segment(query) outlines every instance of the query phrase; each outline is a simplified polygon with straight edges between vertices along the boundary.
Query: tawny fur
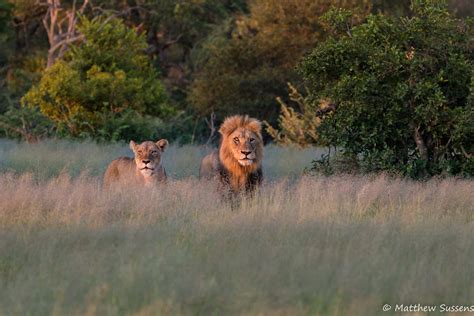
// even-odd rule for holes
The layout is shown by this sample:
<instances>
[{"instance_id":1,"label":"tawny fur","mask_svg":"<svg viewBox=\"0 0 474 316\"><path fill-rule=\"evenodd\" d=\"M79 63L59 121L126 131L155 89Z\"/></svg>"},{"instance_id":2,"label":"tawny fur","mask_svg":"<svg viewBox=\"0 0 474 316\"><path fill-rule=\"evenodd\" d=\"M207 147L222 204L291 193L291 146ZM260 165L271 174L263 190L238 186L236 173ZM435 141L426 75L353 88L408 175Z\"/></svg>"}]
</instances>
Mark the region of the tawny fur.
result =
<instances>
[{"instance_id":1,"label":"tawny fur","mask_svg":"<svg viewBox=\"0 0 474 316\"><path fill-rule=\"evenodd\" d=\"M114 183L120 183L126 185L132 184L135 185L152 185L161 182L166 181L167 178L165 170L161 163L161 156L168 144L168 140L162 139L155 143L150 141L147 141L137 145L134 141L130 141L130 147L134 154L134 158L124 157L117 158L110 163L104 175L104 185L107 187Z\"/></svg>"},{"instance_id":2,"label":"tawny fur","mask_svg":"<svg viewBox=\"0 0 474 316\"><path fill-rule=\"evenodd\" d=\"M236 115L226 119L221 126L219 131L221 135L221 143L219 149L204 157L201 163L200 172L200 177L208 179L217 179L223 186L228 188L234 193L254 191L262 182L263 176L261 165L263 157L263 142L261 134L261 123L256 119L246 116ZM241 159L249 157L252 159Z\"/></svg>"}]
</instances>

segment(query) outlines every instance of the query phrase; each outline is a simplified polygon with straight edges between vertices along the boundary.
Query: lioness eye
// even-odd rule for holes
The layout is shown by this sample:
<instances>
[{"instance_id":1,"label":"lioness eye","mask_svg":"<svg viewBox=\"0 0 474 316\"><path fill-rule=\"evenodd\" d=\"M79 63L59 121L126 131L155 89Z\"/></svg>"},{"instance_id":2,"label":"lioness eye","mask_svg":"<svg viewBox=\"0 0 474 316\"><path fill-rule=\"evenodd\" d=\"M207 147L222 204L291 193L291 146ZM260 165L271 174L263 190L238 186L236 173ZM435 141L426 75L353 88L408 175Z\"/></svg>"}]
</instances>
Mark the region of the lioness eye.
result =
<instances>
[{"instance_id":1,"label":"lioness eye","mask_svg":"<svg viewBox=\"0 0 474 316\"><path fill-rule=\"evenodd\" d=\"M154 150L153 149L152 154L156 155L154 154L157 154L157 152L158 151Z\"/></svg>"},{"instance_id":2,"label":"lioness eye","mask_svg":"<svg viewBox=\"0 0 474 316\"><path fill-rule=\"evenodd\" d=\"M235 137L234 140L235 143L239 143L239 138L237 137Z\"/></svg>"},{"instance_id":3,"label":"lioness eye","mask_svg":"<svg viewBox=\"0 0 474 316\"><path fill-rule=\"evenodd\" d=\"M254 138L250 138L250 142L254 142L256 140Z\"/></svg>"}]
</instances>

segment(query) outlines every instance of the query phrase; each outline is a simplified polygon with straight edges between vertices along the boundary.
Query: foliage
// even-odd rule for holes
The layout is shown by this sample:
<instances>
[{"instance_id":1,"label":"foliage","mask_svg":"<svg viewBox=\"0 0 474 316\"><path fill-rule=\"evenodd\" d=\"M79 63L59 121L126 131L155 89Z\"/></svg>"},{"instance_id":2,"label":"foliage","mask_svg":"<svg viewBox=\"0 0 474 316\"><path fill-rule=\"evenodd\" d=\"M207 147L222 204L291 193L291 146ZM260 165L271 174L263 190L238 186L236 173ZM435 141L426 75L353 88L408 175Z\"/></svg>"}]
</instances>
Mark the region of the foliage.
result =
<instances>
[{"instance_id":1,"label":"foliage","mask_svg":"<svg viewBox=\"0 0 474 316\"><path fill-rule=\"evenodd\" d=\"M7 2L4 0L0 0L0 34L4 32L7 28L7 24L9 23L10 19L11 4Z\"/></svg>"},{"instance_id":2,"label":"foliage","mask_svg":"<svg viewBox=\"0 0 474 316\"><path fill-rule=\"evenodd\" d=\"M7 28L9 21L10 23L11 16L10 18L11 10L11 5L7 2L3 0L0 0L0 45L2 45L2 49L0 51L0 72L3 65L6 64L5 48L4 50L3 47L4 46L7 39L8 27Z\"/></svg>"},{"instance_id":3,"label":"foliage","mask_svg":"<svg viewBox=\"0 0 474 316\"><path fill-rule=\"evenodd\" d=\"M186 91L190 81L191 72L190 55L197 44L205 39L215 26L234 12L244 12L246 8L246 0L195 0L191 1L185 0L145 0L136 5L128 4L121 1L103 1L104 6L124 13L127 24L135 26L145 33L148 45L147 52L154 61L156 66L162 74L164 83L167 87L171 98L182 108L186 108L185 99Z\"/></svg>"},{"instance_id":4,"label":"foliage","mask_svg":"<svg viewBox=\"0 0 474 316\"><path fill-rule=\"evenodd\" d=\"M53 123L42 115L37 108L30 108L20 107L5 95L4 97L7 105L5 109L2 109L2 114L0 117L0 130L2 130L5 136L9 138L23 139L30 143L38 141L39 138L52 135ZM0 101L4 101L1 98Z\"/></svg>"},{"instance_id":5,"label":"foliage","mask_svg":"<svg viewBox=\"0 0 474 316\"><path fill-rule=\"evenodd\" d=\"M174 111L166 102L166 94L156 72L145 53L147 45L144 37L137 34L115 18L98 17L91 20L82 17L78 31L86 37L83 43L71 48L63 60L59 60L50 68L46 70L38 85L34 86L22 99L22 103L31 107L38 107L44 115L54 121L59 130L74 137L96 137L107 140L116 140L128 137L130 129L138 131L140 127L135 119L142 115L149 115L165 117ZM117 130L119 124L128 118L128 123Z\"/></svg>"},{"instance_id":6,"label":"foliage","mask_svg":"<svg viewBox=\"0 0 474 316\"><path fill-rule=\"evenodd\" d=\"M448 12L443 2L432 0L415 0L412 5L412 17L393 18L381 15L371 15L363 25L347 28L344 12L338 11L331 13L332 31L335 37L318 46L301 64L300 69L310 86L311 96L314 100L329 99L338 105L336 112L323 116L319 131L321 140L341 149L346 157L358 160L361 170L368 171L385 170L399 172L416 177L442 173L472 175L474 171L474 127L473 80L474 76L472 20L457 20Z\"/></svg>"},{"instance_id":7,"label":"foliage","mask_svg":"<svg viewBox=\"0 0 474 316\"><path fill-rule=\"evenodd\" d=\"M16 62L5 67L6 79L0 82L0 136L5 137L25 140L29 142L36 142L40 137L54 136L54 126L50 120L40 113L39 109L35 108L20 107L19 101L25 90L31 87L32 83L39 79L44 68L44 58L32 54L27 57L17 59Z\"/></svg>"},{"instance_id":8,"label":"foliage","mask_svg":"<svg viewBox=\"0 0 474 316\"><path fill-rule=\"evenodd\" d=\"M302 95L292 84L288 83L288 86L290 91L289 98L295 106L291 106L286 103L279 97L276 98L281 107L281 114L279 115L278 122L280 130L275 129L267 122L265 122L267 133L273 138L277 144L286 145L295 144L302 147L310 146L318 143L317 127L319 126L320 120L315 114L315 110L308 98Z\"/></svg>"},{"instance_id":9,"label":"foliage","mask_svg":"<svg viewBox=\"0 0 474 316\"><path fill-rule=\"evenodd\" d=\"M319 17L332 6L357 10L357 18L349 22L357 24L368 12L381 12L394 16L410 15L407 4L409 0L394 1L388 0L319 0L315 1L279 0L142 0L138 1L108 0L95 0L90 2L83 13L89 19L100 16L119 16L127 26L146 40L146 54L152 66L156 69L169 97L168 103L177 111L175 116L139 114L136 120L146 120L153 130L184 142L201 142L209 138L209 129L205 117L213 112L217 113L216 125L227 113L246 112L276 125L280 104L277 99L289 106L288 110L295 118L302 113L286 94L286 82L292 82L299 90L303 88L301 77L294 69L301 58L314 47L317 42L334 35L324 29L326 22ZM21 134L12 134L11 128L20 122L12 118L22 116L32 108L20 108L19 100L37 81L38 74L42 74L46 58L51 47L43 21L47 16L47 0L0 0L0 120L7 123L9 130L0 126L0 136L17 137ZM472 16L474 2L467 0L449 0L449 9L458 16ZM81 7L85 0L61 0L58 22L68 14ZM29 122L28 126L41 126L50 120L36 110L24 117L35 121ZM63 136L71 134L66 126L39 132L38 136L52 134ZM100 133L95 134L88 131L80 134L103 139ZM120 121L121 117L112 115L103 117ZM131 130L127 127L122 132L122 138ZM63 60L67 65L72 61L70 57ZM31 69L31 63L42 66ZM118 123L110 122L113 127Z\"/></svg>"},{"instance_id":10,"label":"foliage","mask_svg":"<svg viewBox=\"0 0 474 316\"><path fill-rule=\"evenodd\" d=\"M196 58L196 74L190 91L189 100L201 114L206 115L214 111L221 116L237 113L245 113L272 121L276 118L277 103L275 98L285 92L286 82L299 82L294 68L300 58L313 47L316 42L325 36L319 17L333 5L354 8L358 6L362 14L368 11L369 1L341 1L285 0L264 0L249 2L249 15L237 16L235 20L227 21L203 46Z\"/></svg>"}]
</instances>

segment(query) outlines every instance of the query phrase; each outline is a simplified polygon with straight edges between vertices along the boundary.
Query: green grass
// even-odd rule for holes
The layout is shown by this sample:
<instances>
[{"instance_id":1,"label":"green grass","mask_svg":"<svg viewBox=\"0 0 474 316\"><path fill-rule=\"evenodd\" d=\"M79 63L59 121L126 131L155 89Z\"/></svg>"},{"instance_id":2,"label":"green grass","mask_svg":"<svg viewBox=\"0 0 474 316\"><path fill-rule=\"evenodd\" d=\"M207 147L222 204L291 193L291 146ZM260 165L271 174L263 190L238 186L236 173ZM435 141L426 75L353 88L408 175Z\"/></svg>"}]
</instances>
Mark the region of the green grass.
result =
<instances>
[{"instance_id":1,"label":"green grass","mask_svg":"<svg viewBox=\"0 0 474 316\"><path fill-rule=\"evenodd\" d=\"M0 315L327 315L381 315L383 304L472 304L474 300L474 184L471 180L449 179L434 179L427 182L416 182L379 176L304 177L300 175L318 151L266 147L265 171L268 181L253 199L245 199L234 209L220 199L212 184L197 180L198 159L209 149L196 147L171 147L164 163L172 178L167 185L149 189L125 188L102 191L101 176L109 159L128 152L124 145L103 146L87 143L49 142L31 145L2 141L0 148Z\"/></svg>"}]
</instances>

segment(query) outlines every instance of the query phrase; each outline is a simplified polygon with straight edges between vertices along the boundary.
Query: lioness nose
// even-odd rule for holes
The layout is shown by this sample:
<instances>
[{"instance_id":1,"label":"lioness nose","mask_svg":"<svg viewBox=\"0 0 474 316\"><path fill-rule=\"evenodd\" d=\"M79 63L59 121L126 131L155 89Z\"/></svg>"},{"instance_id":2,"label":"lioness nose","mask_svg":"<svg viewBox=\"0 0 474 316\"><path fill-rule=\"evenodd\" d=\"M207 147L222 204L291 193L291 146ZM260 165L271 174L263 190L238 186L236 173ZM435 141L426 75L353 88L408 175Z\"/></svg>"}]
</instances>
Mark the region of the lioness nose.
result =
<instances>
[{"instance_id":1,"label":"lioness nose","mask_svg":"<svg viewBox=\"0 0 474 316\"><path fill-rule=\"evenodd\" d=\"M146 164L150 163L150 160L142 160L143 163Z\"/></svg>"},{"instance_id":2,"label":"lioness nose","mask_svg":"<svg viewBox=\"0 0 474 316\"><path fill-rule=\"evenodd\" d=\"M252 152L250 151L242 151L240 152L246 156L250 154Z\"/></svg>"}]
</instances>

